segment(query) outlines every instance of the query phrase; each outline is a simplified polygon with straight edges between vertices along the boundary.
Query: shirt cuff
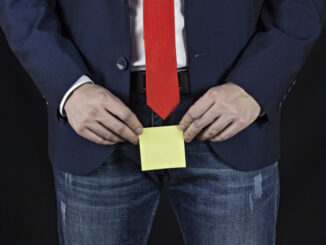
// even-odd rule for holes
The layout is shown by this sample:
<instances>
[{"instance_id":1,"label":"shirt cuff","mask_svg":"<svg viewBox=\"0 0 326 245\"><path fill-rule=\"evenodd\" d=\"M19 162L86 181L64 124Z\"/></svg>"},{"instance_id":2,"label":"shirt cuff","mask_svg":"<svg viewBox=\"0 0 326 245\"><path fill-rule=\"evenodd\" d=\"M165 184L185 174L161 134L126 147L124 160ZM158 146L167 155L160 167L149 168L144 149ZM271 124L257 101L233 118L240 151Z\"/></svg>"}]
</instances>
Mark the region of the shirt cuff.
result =
<instances>
[{"instance_id":1,"label":"shirt cuff","mask_svg":"<svg viewBox=\"0 0 326 245\"><path fill-rule=\"evenodd\" d=\"M82 75L69 89L65 94L62 99L60 104L59 111L61 115L61 116L66 117L66 112L65 114L64 108L63 108L66 101L66 100L71 93L78 87L83 84L89 82L94 83L88 76L84 75Z\"/></svg>"}]
</instances>

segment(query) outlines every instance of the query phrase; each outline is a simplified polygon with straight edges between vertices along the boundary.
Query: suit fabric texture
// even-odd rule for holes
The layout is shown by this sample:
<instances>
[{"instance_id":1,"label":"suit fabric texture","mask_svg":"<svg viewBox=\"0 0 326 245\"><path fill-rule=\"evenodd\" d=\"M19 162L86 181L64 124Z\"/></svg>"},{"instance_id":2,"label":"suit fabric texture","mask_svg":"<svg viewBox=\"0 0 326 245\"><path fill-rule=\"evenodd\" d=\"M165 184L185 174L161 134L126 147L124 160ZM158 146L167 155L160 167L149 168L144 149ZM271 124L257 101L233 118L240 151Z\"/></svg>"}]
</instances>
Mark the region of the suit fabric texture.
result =
<instances>
[{"instance_id":1,"label":"suit fabric texture","mask_svg":"<svg viewBox=\"0 0 326 245\"><path fill-rule=\"evenodd\" d=\"M240 170L255 170L271 164L280 159L280 114L281 106L294 84L298 73L305 61L314 43L319 37L325 22L325 1L321 0L223 0L219 1L203 0L185 0L184 9L189 77L192 97L194 102L210 88L228 81L238 84L254 97L266 113L236 135L222 142L208 142L214 151L231 166ZM117 145L99 145L84 138L76 133L65 118L59 115L58 108L63 95L80 76L86 74L96 83L108 89L128 105L130 92L130 25L128 0L100 0L96 1L82 0L57 0L55 6L50 4L45 0L0 0L0 24L7 38L10 47L37 86L46 101L48 112L49 156L51 162L56 168L78 175L87 174L102 164L112 152Z\"/></svg>"}]
</instances>

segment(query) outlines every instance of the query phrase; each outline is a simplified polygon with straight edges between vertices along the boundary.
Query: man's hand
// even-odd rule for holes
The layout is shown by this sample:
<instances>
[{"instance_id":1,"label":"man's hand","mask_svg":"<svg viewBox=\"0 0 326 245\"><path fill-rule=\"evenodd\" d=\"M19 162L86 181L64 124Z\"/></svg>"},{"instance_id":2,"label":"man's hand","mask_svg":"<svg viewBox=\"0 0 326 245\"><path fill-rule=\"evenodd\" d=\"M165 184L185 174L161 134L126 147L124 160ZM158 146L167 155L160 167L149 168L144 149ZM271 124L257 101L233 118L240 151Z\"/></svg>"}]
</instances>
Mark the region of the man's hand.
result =
<instances>
[{"instance_id":1,"label":"man's hand","mask_svg":"<svg viewBox=\"0 0 326 245\"><path fill-rule=\"evenodd\" d=\"M80 135L96 143L106 145L110 145L127 140L136 145L138 145L138 134L141 134L143 127L135 115L121 100L106 89L96 84L89 83L85 83L73 91L69 96L65 103L64 108L69 122L73 129Z\"/></svg>"},{"instance_id":2,"label":"man's hand","mask_svg":"<svg viewBox=\"0 0 326 245\"><path fill-rule=\"evenodd\" d=\"M190 142L196 135L199 140L209 140L215 142L225 140L233 136L251 124L258 116L260 112L260 106L255 99L239 86L230 82L228 82L211 88L190 107L179 123L180 128L184 131L184 137L186 142Z\"/></svg>"}]
</instances>

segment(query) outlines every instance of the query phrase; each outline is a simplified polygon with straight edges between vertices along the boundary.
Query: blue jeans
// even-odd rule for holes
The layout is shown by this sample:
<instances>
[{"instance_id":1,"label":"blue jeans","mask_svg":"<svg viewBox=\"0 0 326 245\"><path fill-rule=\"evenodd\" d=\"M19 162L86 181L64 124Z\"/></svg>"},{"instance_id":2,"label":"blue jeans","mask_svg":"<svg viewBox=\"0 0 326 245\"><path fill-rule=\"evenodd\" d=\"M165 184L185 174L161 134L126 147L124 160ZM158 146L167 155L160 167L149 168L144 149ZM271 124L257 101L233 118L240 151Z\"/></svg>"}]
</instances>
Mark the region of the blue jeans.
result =
<instances>
[{"instance_id":1,"label":"blue jeans","mask_svg":"<svg viewBox=\"0 0 326 245\"><path fill-rule=\"evenodd\" d=\"M140 168L140 160L139 147L127 142L119 143L113 152L99 168L84 176L73 175L54 168L54 174L58 216L58 227L60 244L73 245L124 245L128 244L135 245L146 244L150 231L152 222L158 205L164 177L167 177L169 198L176 215L185 244L190 245L247 245L274 245L279 198L279 184L278 161L262 169L251 171L240 171L230 167L213 151L205 141L200 141L196 139L185 145L187 168L182 168L146 171L142 172ZM172 124L177 124L187 110L194 102L189 94L181 94L179 104L167 120L162 121L146 104L146 95L131 91L131 108L145 127Z\"/></svg>"}]
</instances>

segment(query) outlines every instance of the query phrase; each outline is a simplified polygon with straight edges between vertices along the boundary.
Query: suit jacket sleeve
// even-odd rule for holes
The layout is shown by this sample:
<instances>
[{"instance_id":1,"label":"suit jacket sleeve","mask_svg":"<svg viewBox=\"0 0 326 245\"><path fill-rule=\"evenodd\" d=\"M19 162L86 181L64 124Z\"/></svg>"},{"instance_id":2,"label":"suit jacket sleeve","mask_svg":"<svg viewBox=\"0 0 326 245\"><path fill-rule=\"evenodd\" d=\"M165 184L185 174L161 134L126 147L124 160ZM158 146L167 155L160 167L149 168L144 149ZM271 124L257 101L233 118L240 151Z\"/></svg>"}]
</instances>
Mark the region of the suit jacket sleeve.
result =
<instances>
[{"instance_id":1,"label":"suit jacket sleeve","mask_svg":"<svg viewBox=\"0 0 326 245\"><path fill-rule=\"evenodd\" d=\"M304 63L314 43L319 37L325 23L326 9L325 0L266 0L263 4L257 30L241 53L228 74L225 80L233 82L245 89L250 95L254 97L268 117L277 107L287 90L292 86L297 74Z\"/></svg>"},{"instance_id":2,"label":"suit jacket sleeve","mask_svg":"<svg viewBox=\"0 0 326 245\"><path fill-rule=\"evenodd\" d=\"M66 37L62 34L60 22L53 8L49 5L48 0L0 0L0 24L10 47L24 68L28 73L48 103L48 106L53 106L58 110L62 97L78 78L84 74L90 76L90 74L80 54L70 39Z\"/></svg>"}]
</instances>

